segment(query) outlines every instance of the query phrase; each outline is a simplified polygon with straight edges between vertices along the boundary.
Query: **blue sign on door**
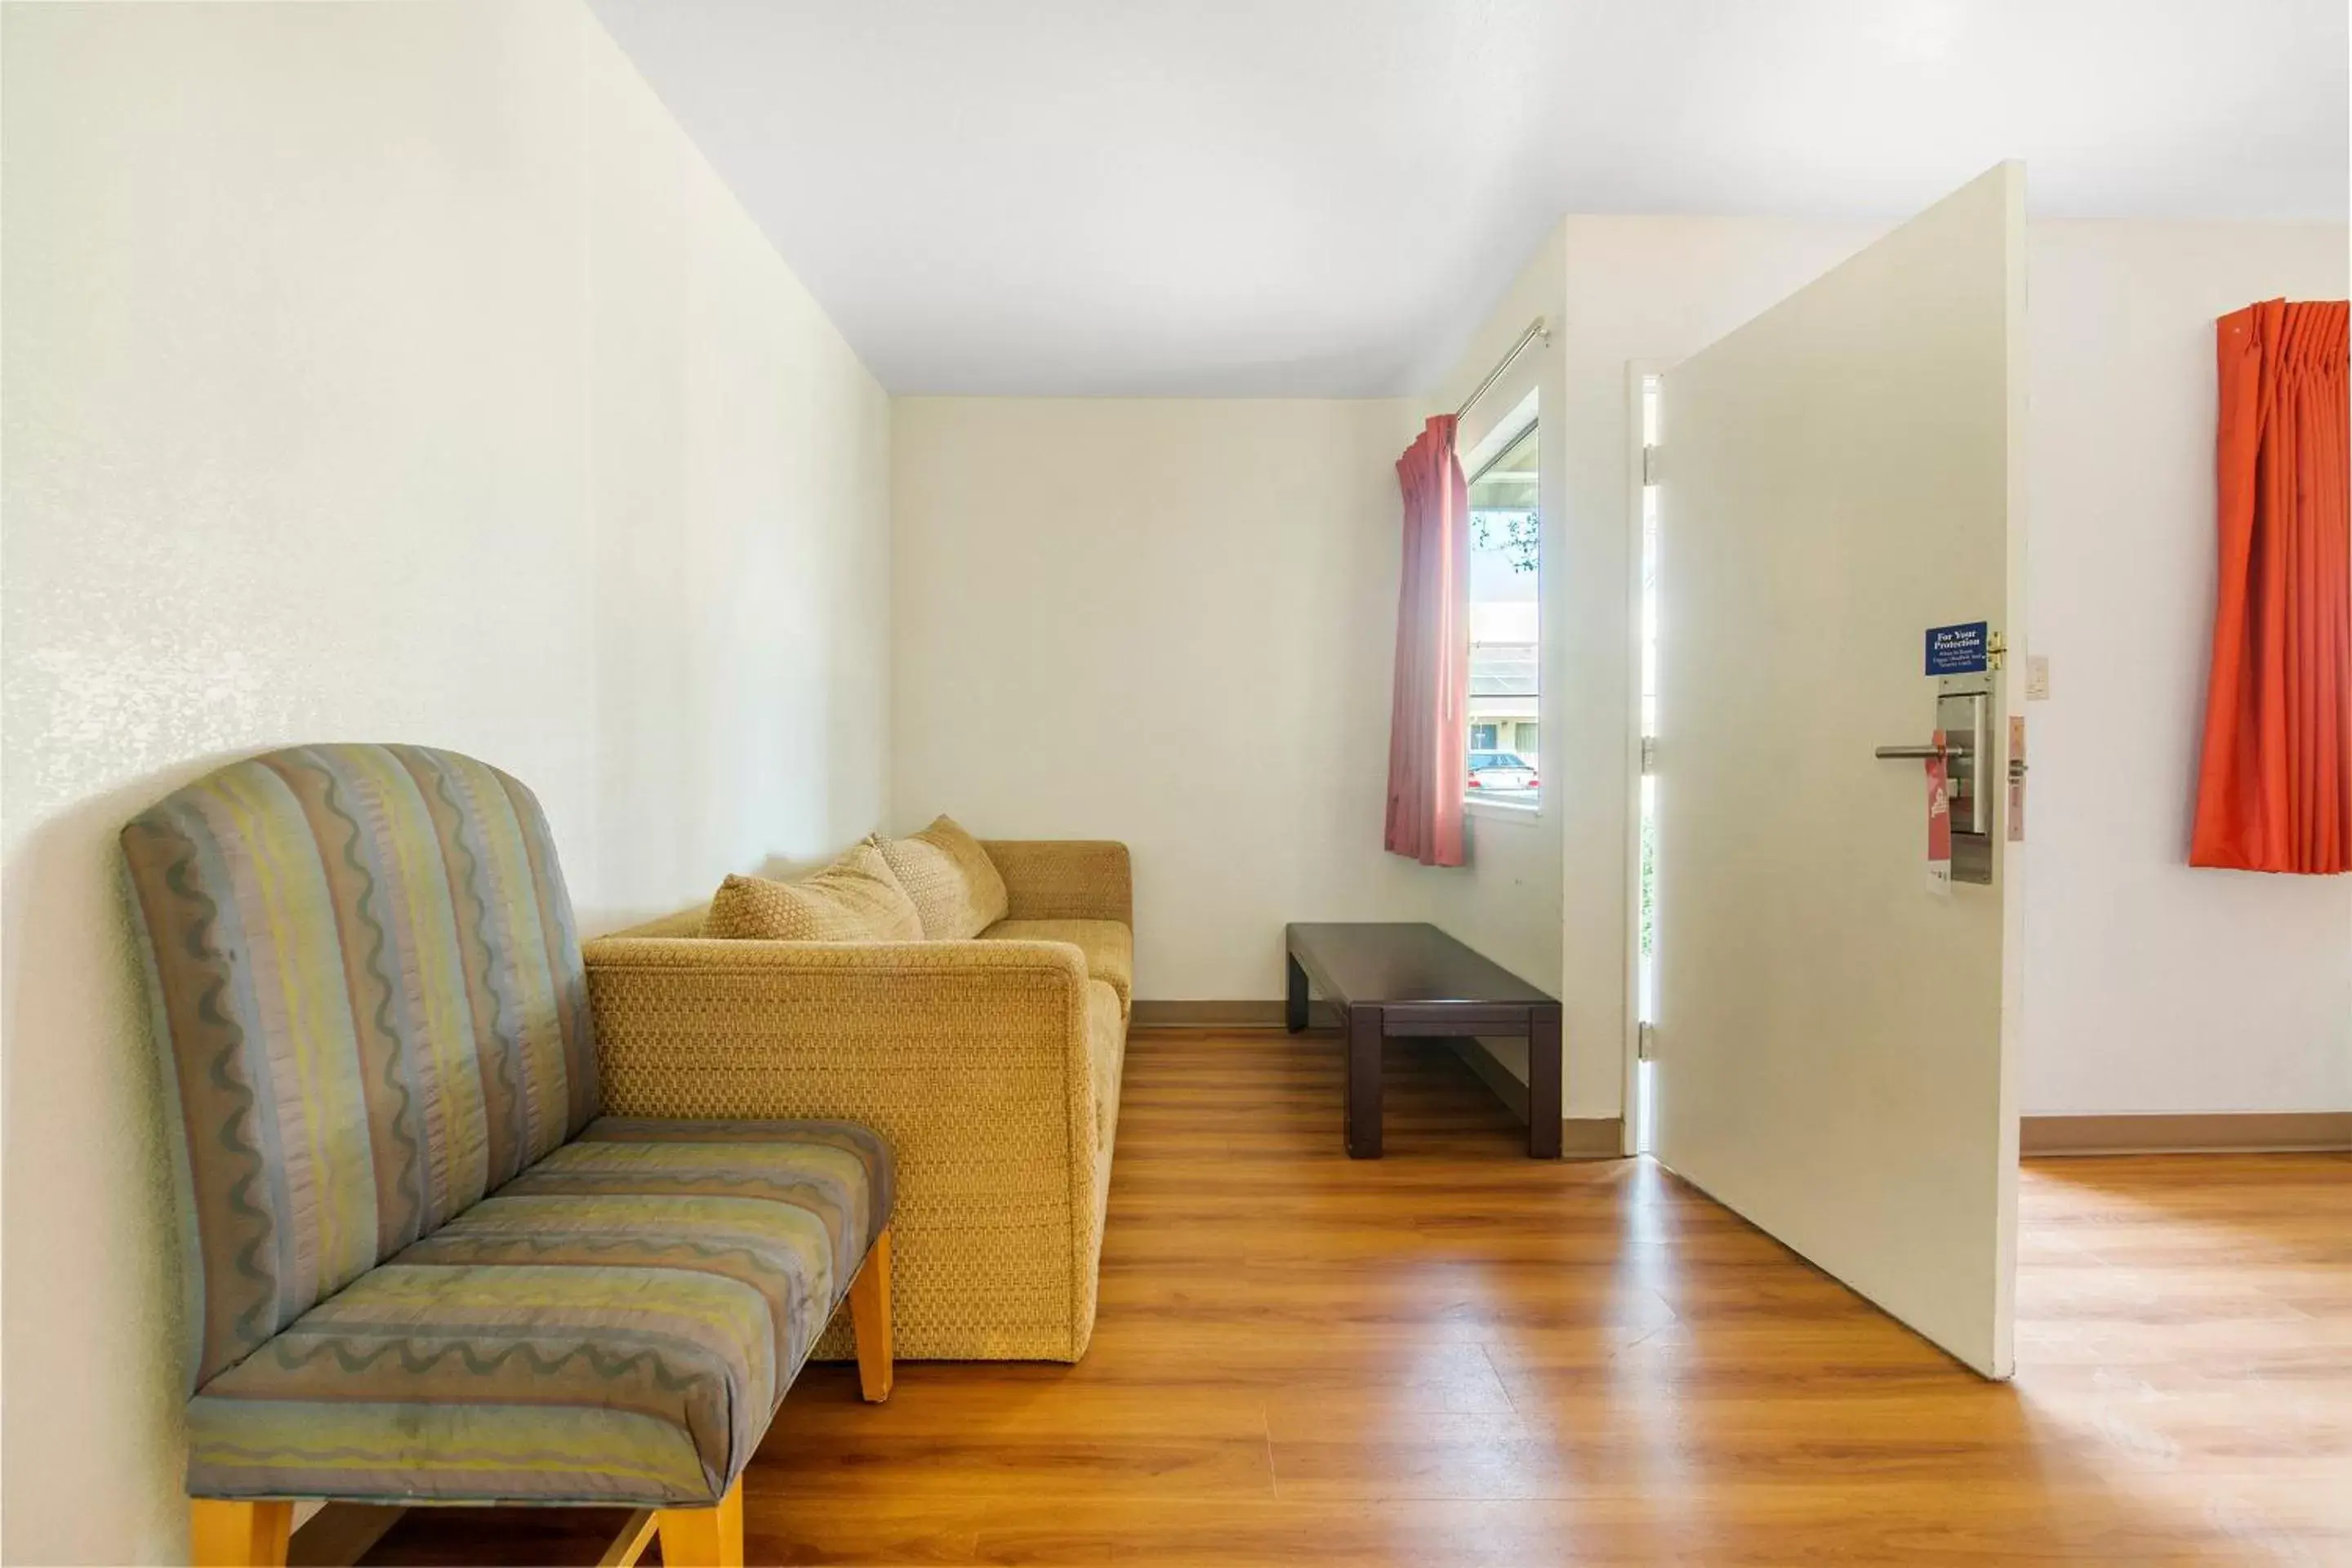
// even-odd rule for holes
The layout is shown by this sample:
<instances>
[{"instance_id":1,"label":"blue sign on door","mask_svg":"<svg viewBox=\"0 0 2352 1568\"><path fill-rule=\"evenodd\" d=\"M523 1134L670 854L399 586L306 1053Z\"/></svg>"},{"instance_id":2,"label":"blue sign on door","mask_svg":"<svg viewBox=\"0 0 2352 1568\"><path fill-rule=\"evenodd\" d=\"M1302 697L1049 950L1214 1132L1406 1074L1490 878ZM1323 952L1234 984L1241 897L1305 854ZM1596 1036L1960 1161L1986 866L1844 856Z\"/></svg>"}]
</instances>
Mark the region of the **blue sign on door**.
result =
<instances>
[{"instance_id":1,"label":"blue sign on door","mask_svg":"<svg viewBox=\"0 0 2352 1568\"><path fill-rule=\"evenodd\" d=\"M1925 644L1926 674L1931 677L1983 672L1988 668L1989 622L1979 621L1927 629Z\"/></svg>"}]
</instances>

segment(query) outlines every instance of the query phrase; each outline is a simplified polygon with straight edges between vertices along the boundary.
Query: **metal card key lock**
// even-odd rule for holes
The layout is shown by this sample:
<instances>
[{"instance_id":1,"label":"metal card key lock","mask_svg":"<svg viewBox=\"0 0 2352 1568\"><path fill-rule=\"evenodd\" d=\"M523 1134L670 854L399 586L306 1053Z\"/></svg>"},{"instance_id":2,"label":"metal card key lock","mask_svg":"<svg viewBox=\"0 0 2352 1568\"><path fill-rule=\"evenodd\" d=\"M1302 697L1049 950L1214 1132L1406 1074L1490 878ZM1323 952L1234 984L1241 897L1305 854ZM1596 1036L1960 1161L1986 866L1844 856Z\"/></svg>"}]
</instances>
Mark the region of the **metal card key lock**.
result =
<instances>
[{"instance_id":1,"label":"metal card key lock","mask_svg":"<svg viewBox=\"0 0 2352 1568\"><path fill-rule=\"evenodd\" d=\"M1940 754L1946 760L1952 842L1951 879L1957 883L1989 885L1992 879L1993 796L1990 769L1996 749L1991 730L1995 677L1990 671L1938 677L1935 727L1943 732L1944 745L1879 746L1875 754L1882 759L1921 759Z\"/></svg>"}]
</instances>

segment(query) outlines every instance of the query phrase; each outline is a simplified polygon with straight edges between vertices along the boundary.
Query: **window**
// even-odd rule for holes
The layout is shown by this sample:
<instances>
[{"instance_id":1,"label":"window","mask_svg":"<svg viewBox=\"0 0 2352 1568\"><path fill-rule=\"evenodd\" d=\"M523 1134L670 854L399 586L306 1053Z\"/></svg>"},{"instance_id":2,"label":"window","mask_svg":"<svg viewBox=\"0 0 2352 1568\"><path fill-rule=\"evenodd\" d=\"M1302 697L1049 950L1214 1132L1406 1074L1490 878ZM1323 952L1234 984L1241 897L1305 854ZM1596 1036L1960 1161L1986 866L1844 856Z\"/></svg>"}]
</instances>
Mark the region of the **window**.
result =
<instances>
[{"instance_id":1,"label":"window","mask_svg":"<svg viewBox=\"0 0 2352 1568\"><path fill-rule=\"evenodd\" d=\"M1539 537L1538 434L1535 398L1531 395L1472 454L1469 488L1471 660L1468 707L1468 798L1532 808L1540 801L1537 741L1539 693Z\"/></svg>"}]
</instances>

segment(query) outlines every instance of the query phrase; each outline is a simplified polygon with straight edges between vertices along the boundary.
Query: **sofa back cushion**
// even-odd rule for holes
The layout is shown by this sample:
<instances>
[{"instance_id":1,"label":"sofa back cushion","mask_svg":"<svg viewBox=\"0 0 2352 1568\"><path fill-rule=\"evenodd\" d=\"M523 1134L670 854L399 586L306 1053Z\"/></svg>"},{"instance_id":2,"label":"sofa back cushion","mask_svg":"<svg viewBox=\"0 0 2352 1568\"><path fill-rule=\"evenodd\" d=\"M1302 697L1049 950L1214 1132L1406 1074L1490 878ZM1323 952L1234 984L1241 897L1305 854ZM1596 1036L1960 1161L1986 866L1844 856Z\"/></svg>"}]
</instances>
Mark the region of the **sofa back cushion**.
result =
<instances>
[{"instance_id":1,"label":"sofa back cushion","mask_svg":"<svg viewBox=\"0 0 2352 1568\"><path fill-rule=\"evenodd\" d=\"M131 821L121 834L180 1187L193 1387L241 1359L310 1307L446 1221L570 1139L599 1111L596 1056L573 918L545 820L531 793L507 774L459 754L409 746L333 744L282 750L233 764L181 789Z\"/></svg>"},{"instance_id":2,"label":"sofa back cushion","mask_svg":"<svg viewBox=\"0 0 2352 1568\"><path fill-rule=\"evenodd\" d=\"M709 938L793 941L917 941L926 935L915 907L879 852L869 843L859 843L829 868L792 883L731 874L726 878L707 912L701 934Z\"/></svg>"},{"instance_id":3,"label":"sofa back cushion","mask_svg":"<svg viewBox=\"0 0 2352 1568\"><path fill-rule=\"evenodd\" d=\"M877 837L874 840L919 911L924 937L934 940L965 940L976 937L1008 913L1009 899L1003 878L979 842L944 814L918 835L896 839Z\"/></svg>"}]
</instances>

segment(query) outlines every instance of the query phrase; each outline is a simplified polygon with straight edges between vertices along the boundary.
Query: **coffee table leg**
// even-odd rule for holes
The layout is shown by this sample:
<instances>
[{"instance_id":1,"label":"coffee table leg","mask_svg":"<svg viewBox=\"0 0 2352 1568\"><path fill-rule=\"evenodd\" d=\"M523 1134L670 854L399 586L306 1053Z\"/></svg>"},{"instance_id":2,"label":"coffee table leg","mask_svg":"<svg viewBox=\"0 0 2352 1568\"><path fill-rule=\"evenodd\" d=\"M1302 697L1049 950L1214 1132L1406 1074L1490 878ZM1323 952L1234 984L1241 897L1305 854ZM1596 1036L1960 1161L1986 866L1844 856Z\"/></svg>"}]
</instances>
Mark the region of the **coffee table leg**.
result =
<instances>
[{"instance_id":1,"label":"coffee table leg","mask_svg":"<svg viewBox=\"0 0 2352 1568\"><path fill-rule=\"evenodd\" d=\"M1286 1023L1288 1032L1295 1034L1306 1029L1309 1020L1309 1005L1308 984L1304 970L1294 956L1286 955L1287 987L1286 995Z\"/></svg>"},{"instance_id":2,"label":"coffee table leg","mask_svg":"<svg viewBox=\"0 0 2352 1568\"><path fill-rule=\"evenodd\" d=\"M1348 1028L1346 1083L1346 1150L1350 1158L1372 1159L1381 1157L1382 1083L1381 1068L1383 1025L1381 1010L1377 1006L1349 1006L1347 1013Z\"/></svg>"},{"instance_id":3,"label":"coffee table leg","mask_svg":"<svg viewBox=\"0 0 2352 1568\"><path fill-rule=\"evenodd\" d=\"M1529 1098L1528 1153L1532 1159L1558 1159L1562 1153L1562 1068L1561 1010L1556 1005L1530 1008L1528 1026L1528 1065Z\"/></svg>"}]
</instances>

